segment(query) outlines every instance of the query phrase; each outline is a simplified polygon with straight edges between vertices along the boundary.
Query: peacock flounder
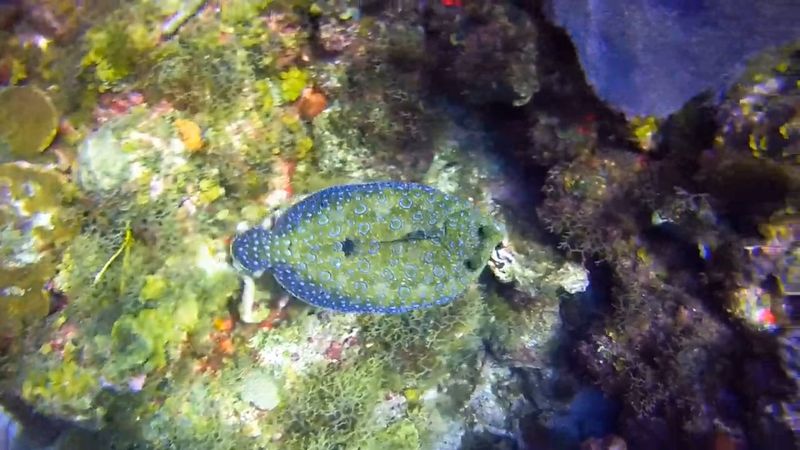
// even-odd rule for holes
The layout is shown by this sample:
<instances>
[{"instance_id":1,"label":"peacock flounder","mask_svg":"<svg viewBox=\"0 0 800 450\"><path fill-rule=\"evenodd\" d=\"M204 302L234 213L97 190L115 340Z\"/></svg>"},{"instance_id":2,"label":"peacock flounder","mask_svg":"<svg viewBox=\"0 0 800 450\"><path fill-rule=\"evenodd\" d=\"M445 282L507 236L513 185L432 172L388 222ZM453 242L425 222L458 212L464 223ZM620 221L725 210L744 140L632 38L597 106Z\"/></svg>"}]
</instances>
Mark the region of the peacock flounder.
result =
<instances>
[{"instance_id":1,"label":"peacock flounder","mask_svg":"<svg viewBox=\"0 0 800 450\"><path fill-rule=\"evenodd\" d=\"M335 186L312 194L290 208L278 218L271 230L256 227L239 234L230 245L235 266L248 274L257 276L264 271L271 271L279 283L292 295L312 305L344 312L396 313L448 303L459 297L480 274L494 249L503 239L503 228L478 210L469 202L421 184L391 181Z\"/></svg>"}]
</instances>

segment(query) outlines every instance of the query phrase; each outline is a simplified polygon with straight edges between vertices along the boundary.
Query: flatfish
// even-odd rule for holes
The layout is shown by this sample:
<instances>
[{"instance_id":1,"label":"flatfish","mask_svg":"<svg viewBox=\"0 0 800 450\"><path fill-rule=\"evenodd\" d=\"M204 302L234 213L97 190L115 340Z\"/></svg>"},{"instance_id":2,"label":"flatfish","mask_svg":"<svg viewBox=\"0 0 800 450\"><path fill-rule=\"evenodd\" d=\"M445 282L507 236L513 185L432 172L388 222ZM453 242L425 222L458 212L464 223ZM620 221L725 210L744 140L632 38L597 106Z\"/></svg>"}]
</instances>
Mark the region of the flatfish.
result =
<instances>
[{"instance_id":1,"label":"flatfish","mask_svg":"<svg viewBox=\"0 0 800 450\"><path fill-rule=\"evenodd\" d=\"M406 182L388 181L334 186L314 193L291 207L279 217L272 228L254 227L236 236L230 245L234 264L248 275L258 276L265 271L271 272L279 283L292 295L314 306L345 312L398 314L411 310L449 303L460 296L479 276L494 249L503 239L503 227L468 201L424 185Z\"/></svg>"}]
</instances>

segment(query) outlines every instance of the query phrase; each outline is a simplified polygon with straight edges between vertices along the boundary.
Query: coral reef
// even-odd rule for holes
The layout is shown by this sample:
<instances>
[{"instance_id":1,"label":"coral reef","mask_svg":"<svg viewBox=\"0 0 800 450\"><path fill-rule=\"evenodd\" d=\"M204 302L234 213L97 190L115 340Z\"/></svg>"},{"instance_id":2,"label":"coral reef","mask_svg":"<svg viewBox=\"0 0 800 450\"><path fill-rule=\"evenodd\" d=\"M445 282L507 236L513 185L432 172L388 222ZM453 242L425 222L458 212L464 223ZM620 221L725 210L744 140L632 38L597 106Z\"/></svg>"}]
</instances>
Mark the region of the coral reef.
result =
<instances>
[{"instance_id":1,"label":"coral reef","mask_svg":"<svg viewBox=\"0 0 800 450\"><path fill-rule=\"evenodd\" d=\"M548 23L540 2L245 1L81 2L48 1L23 3L0 15L0 148L0 422L36 431L12 406L16 401L49 417L51 448L182 449L279 448L296 449L675 448L791 448L798 428L797 305L798 286L798 45L763 54L719 100L699 97L672 116L625 118L602 103L586 83L575 49L564 32ZM456 271L468 269L470 287L448 304L391 315L324 310L294 298L272 276L242 277L241 268L260 269L241 232L276 225L303 196L331 186L388 179L424 184L458 198L504 235L478 246L488 265L450 261ZM460 227L452 246L468 246L487 237L472 221ZM306 259L317 250L295 246L286 250ZM412 231L399 237L407 248L420 236Z\"/></svg>"},{"instance_id":2,"label":"coral reef","mask_svg":"<svg viewBox=\"0 0 800 450\"><path fill-rule=\"evenodd\" d=\"M360 338L370 351L386 358L392 369L398 389L408 386L420 387L418 377L433 381L445 376L449 371L464 364L474 367L474 359L480 346L477 332L485 315L482 295L478 292L470 292L456 303L438 309L414 312L396 317L366 316L361 319L361 331Z\"/></svg>"},{"instance_id":3,"label":"coral reef","mask_svg":"<svg viewBox=\"0 0 800 450\"><path fill-rule=\"evenodd\" d=\"M0 91L0 142L0 160L33 158L48 147L55 137L59 119L59 115L51 101L45 93L34 87L24 86L22 87L10 87Z\"/></svg>"},{"instance_id":4,"label":"coral reef","mask_svg":"<svg viewBox=\"0 0 800 450\"><path fill-rule=\"evenodd\" d=\"M227 109L246 88L245 82L253 76L245 62L246 53L229 51L233 44L226 45L207 39L191 39L179 37L156 49L156 61L144 83L145 91L153 93L172 102L177 108L191 112L209 112L215 109Z\"/></svg>"},{"instance_id":5,"label":"coral reef","mask_svg":"<svg viewBox=\"0 0 800 450\"><path fill-rule=\"evenodd\" d=\"M358 440L369 439L370 426L366 425L375 406L380 398L381 392L374 387L381 384L381 368L378 360L370 360L350 367L316 370L309 372L289 393L295 401L285 404L278 412L277 422L281 424L285 438L284 444L288 448L297 448L322 449L345 445L355 448L359 448Z\"/></svg>"},{"instance_id":6,"label":"coral reef","mask_svg":"<svg viewBox=\"0 0 800 450\"><path fill-rule=\"evenodd\" d=\"M610 395L624 399L625 408L620 412L621 429L628 445L637 446L668 442L663 430L680 430L680 442L690 445L715 439L787 445L780 423L785 417L758 418L758 411L780 399L787 405L795 400L789 375L782 373L774 333L795 323L787 313L784 286L792 259L794 212L798 190L796 168L790 153L779 148L791 148L792 94L784 98L777 89L792 90L782 77L792 78L793 50L785 49L758 59L717 110L704 104L691 104L662 124L646 118L629 126L638 149L614 149L600 139L591 155L586 153L551 167L544 190L546 197L538 212L551 229L561 235L566 248L603 260L610 274L612 306L603 322L594 324L580 340L574 361ZM746 348L730 347L729 342L737 340L750 343ZM760 134L783 127L787 134L774 133L768 138ZM734 404L738 414L728 412Z\"/></svg>"},{"instance_id":7,"label":"coral reef","mask_svg":"<svg viewBox=\"0 0 800 450\"><path fill-rule=\"evenodd\" d=\"M520 106L527 104L539 88L537 68L536 28L530 18L512 3L470 3L464 9L464 15L455 15L444 8L433 8L426 31L435 35L437 53L441 55L440 63L447 67L440 68L444 82L453 85L449 88L466 102L475 104L502 103Z\"/></svg>"},{"instance_id":8,"label":"coral reef","mask_svg":"<svg viewBox=\"0 0 800 450\"><path fill-rule=\"evenodd\" d=\"M640 160L635 154L612 150L606 153L579 157L568 163L560 164L551 169L544 190L546 197L538 211L550 230L563 237L562 246L568 250L608 257L628 255L635 251L634 240L638 231L649 193L640 186L648 180L639 167Z\"/></svg>"},{"instance_id":9,"label":"coral reef","mask_svg":"<svg viewBox=\"0 0 800 450\"><path fill-rule=\"evenodd\" d=\"M146 64L149 51L155 46L156 39L152 30L143 23L139 22L126 23L112 16L103 26L92 28L85 36L87 50L81 62L81 66L87 70L97 88L101 92L118 89L124 81L133 75L137 68Z\"/></svg>"},{"instance_id":10,"label":"coral reef","mask_svg":"<svg viewBox=\"0 0 800 450\"><path fill-rule=\"evenodd\" d=\"M413 47L422 42L420 29L404 23L391 30L364 21L362 35L353 34L353 45L367 50L352 55L354 67L371 60L379 70L350 79L333 64L309 63L300 58L306 35L298 16L279 5L270 11L233 2L220 10L220 22L209 20L207 8L165 30L173 38L159 43L147 29L166 10L126 7L99 21L83 39L82 92L104 92L88 115L77 115L75 134L61 146L83 215L79 235L69 242L51 285L66 301L24 345L32 351L14 372L16 388L35 407L110 435L121 445L132 440L163 448L222 448L279 443L290 448L326 448L334 442L356 448L384 448L388 441L410 449L443 438L427 434L428 415L440 417L442 433L460 422L456 406L467 401L471 383L468 376L451 377L452 369L466 367L475 375L482 346L479 334L489 319L480 288L450 306L409 317L330 317L289 302L275 286L260 285L255 294L273 299L256 329L235 327L227 309L239 297L236 275L226 261L226 240L240 220L259 221L282 199L315 188L312 174L323 173L330 181L392 174L410 178L431 159L403 156L399 150L421 136L422 130L406 135L413 126L433 130L440 122L428 118L417 81L422 69L408 70L406 79L396 79L394 68L425 56ZM488 179L475 161L444 187L451 193L464 187L478 199L487 197L479 181ZM430 140L450 153L448 167L466 164L456 153L468 140ZM454 386L455 399L441 392L432 404L418 398L420 392L434 392L442 379ZM130 415L140 416L140 425L102 427ZM403 55L392 44L411 34L416 38ZM382 100L356 101L365 86ZM359 148L369 148L370 160L359 161ZM336 20L353 24L344 10ZM337 160L357 161L357 165L337 164ZM385 91L385 83L396 83L395 90ZM418 412L407 404L428 405ZM416 152L431 156L429 146ZM348 101L331 108L334 99Z\"/></svg>"},{"instance_id":11,"label":"coral reef","mask_svg":"<svg viewBox=\"0 0 800 450\"><path fill-rule=\"evenodd\" d=\"M54 171L22 162L0 164L0 221L3 225L0 229L0 261L0 325L4 336L15 335L23 331L27 325L46 316L51 308L51 295L47 285L55 274L59 255L76 231L75 212L69 208L73 200L74 191L62 175Z\"/></svg>"}]
</instances>

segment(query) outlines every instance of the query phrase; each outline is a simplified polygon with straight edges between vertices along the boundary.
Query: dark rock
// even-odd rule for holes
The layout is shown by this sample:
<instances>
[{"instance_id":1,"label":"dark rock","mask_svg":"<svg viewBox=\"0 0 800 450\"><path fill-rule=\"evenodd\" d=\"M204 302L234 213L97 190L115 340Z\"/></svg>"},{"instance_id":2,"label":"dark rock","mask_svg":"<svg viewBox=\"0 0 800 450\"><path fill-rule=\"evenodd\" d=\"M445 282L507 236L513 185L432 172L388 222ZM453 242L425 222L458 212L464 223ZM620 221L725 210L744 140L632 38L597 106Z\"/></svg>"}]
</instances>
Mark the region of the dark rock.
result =
<instances>
[{"instance_id":1,"label":"dark rock","mask_svg":"<svg viewBox=\"0 0 800 450\"><path fill-rule=\"evenodd\" d=\"M6 1L0 0L0 30L9 31L20 17L21 10L21 6L18 1L4 0Z\"/></svg>"}]
</instances>

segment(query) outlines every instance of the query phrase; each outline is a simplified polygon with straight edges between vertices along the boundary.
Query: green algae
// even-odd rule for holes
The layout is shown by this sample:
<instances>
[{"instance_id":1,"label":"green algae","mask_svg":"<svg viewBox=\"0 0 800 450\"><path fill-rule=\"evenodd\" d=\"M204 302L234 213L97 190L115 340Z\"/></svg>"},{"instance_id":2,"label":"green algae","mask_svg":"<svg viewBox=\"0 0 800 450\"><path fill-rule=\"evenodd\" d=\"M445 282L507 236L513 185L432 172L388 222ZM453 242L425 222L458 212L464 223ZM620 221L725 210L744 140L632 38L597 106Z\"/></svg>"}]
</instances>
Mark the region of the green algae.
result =
<instances>
[{"instance_id":1,"label":"green algae","mask_svg":"<svg viewBox=\"0 0 800 450\"><path fill-rule=\"evenodd\" d=\"M356 440L365 438L363 433L369 429L370 414L380 398L380 389L375 389L382 384L382 369L379 359L368 359L357 364L347 367L326 367L315 369L299 380L297 384L289 388L288 394L292 400L286 402L277 410L275 422L281 425L285 436L282 443L285 449L320 449L341 446L348 448L358 448Z\"/></svg>"},{"instance_id":2,"label":"green algae","mask_svg":"<svg viewBox=\"0 0 800 450\"><path fill-rule=\"evenodd\" d=\"M24 399L42 410L52 415L68 417L78 421L94 421L98 417L102 417L103 411L98 411L93 399L99 394L101 388L100 383L93 371L82 366L74 359L76 351L72 349L67 349L63 360L57 362L46 370L42 370L28 376L22 386L22 395Z\"/></svg>"},{"instance_id":3,"label":"green algae","mask_svg":"<svg viewBox=\"0 0 800 450\"><path fill-rule=\"evenodd\" d=\"M199 314L199 307L196 299L188 298L178 302L173 306L141 310L135 315L124 315L114 323L111 333L110 351L112 355L111 362L115 370L124 374L146 373L165 368L169 357L175 358L175 349L184 338L185 333L196 326Z\"/></svg>"},{"instance_id":4,"label":"green algae","mask_svg":"<svg viewBox=\"0 0 800 450\"><path fill-rule=\"evenodd\" d=\"M129 21L116 20L112 19L100 25L89 30L85 36L86 46L86 52L81 61L81 65L92 77L97 90L101 92L112 91L119 88L122 82L133 76L138 68L146 62L150 51L154 48L157 41L154 32L141 21Z\"/></svg>"},{"instance_id":5,"label":"green algae","mask_svg":"<svg viewBox=\"0 0 800 450\"><path fill-rule=\"evenodd\" d=\"M71 341L81 349L79 363L83 370L95 379L103 379L116 386L127 386L131 379L142 376L152 379L163 375L181 359L185 350L184 344L192 334L207 334L238 286L237 275L224 263L225 245L201 235L184 236L172 201L163 209L155 202L127 210L99 211L96 216L87 218L84 231L71 241L59 266L55 286L71 300L59 314L52 327L37 338L41 349L51 348L55 339L69 330ZM22 370L24 381L37 389L27 391L36 404L69 417L86 416L98 421L103 416L90 411L96 400L92 392L73 397L63 392L64 386L43 382L57 375L52 373L65 360L62 352L44 350L28 358Z\"/></svg>"},{"instance_id":6,"label":"green algae","mask_svg":"<svg viewBox=\"0 0 800 450\"><path fill-rule=\"evenodd\" d=\"M287 102L293 101L299 98L303 90L308 85L308 76L306 72L296 67L293 67L288 70L283 72L280 74L281 84L281 95L283 100Z\"/></svg>"},{"instance_id":7,"label":"green algae","mask_svg":"<svg viewBox=\"0 0 800 450\"><path fill-rule=\"evenodd\" d=\"M65 417L93 422L102 420L103 410L96 410L100 395L98 379L125 392L130 382L140 377L153 382L173 371L188 349L185 344L193 334L201 335L209 333L214 318L220 315L238 285L236 275L221 264L216 267L206 241L193 240L174 250L173 256L163 260L142 241L138 240L133 244L128 259L111 264L97 284L91 282L114 246L97 236L82 235L77 238L69 249L60 269L57 285L72 297L72 301L52 324L49 332L43 334L39 352L27 358L22 371L24 375L23 393L26 399L41 408ZM158 295L150 295L144 303L138 295L148 283L152 284L153 276L170 280ZM71 353L59 350L53 345L63 333L69 333L70 347L80 348L80 352ZM69 375L94 380L94 390L85 383L53 382ZM76 365L75 370L64 373L66 363ZM76 392L77 386L85 386L83 390Z\"/></svg>"},{"instance_id":8,"label":"green algae","mask_svg":"<svg viewBox=\"0 0 800 450\"><path fill-rule=\"evenodd\" d=\"M412 311L404 315L392 316L360 316L361 335L370 353L384 358L389 369L389 385L396 389L401 389L408 386L433 385L448 374L449 370L457 368L476 357L480 344L479 331L487 317L482 292L477 288L469 290L459 301L438 308Z\"/></svg>"},{"instance_id":9,"label":"green algae","mask_svg":"<svg viewBox=\"0 0 800 450\"><path fill-rule=\"evenodd\" d=\"M254 371L246 375L241 386L241 395L243 400L252 404L258 409L263 410L272 410L280 404L280 399L279 388L273 378L268 374L261 371Z\"/></svg>"},{"instance_id":10,"label":"green algae","mask_svg":"<svg viewBox=\"0 0 800 450\"><path fill-rule=\"evenodd\" d=\"M225 450L236 448L263 448L269 448L271 435L260 437L247 431L248 426L244 417L249 405L240 399L236 389L230 389L238 382L239 370L229 370L216 377L191 373L191 369L185 369L188 374L175 375L179 381L164 383L161 389L153 389L147 393L150 401L141 402L135 409L118 404L119 414L127 416L134 414L140 419L134 434L139 436L134 445L147 445L157 448Z\"/></svg>"},{"instance_id":11,"label":"green algae","mask_svg":"<svg viewBox=\"0 0 800 450\"><path fill-rule=\"evenodd\" d=\"M154 57L156 62L144 81L145 89L174 103L176 107L191 112L218 112L225 114L255 77L251 68L247 63L247 52L239 51L235 43L225 46L202 35L181 37L159 48Z\"/></svg>"},{"instance_id":12,"label":"green algae","mask_svg":"<svg viewBox=\"0 0 800 450\"><path fill-rule=\"evenodd\" d=\"M224 23L233 25L251 22L261 13L270 6L273 0L231 0L223 3L220 8L220 20Z\"/></svg>"},{"instance_id":13,"label":"green algae","mask_svg":"<svg viewBox=\"0 0 800 450\"><path fill-rule=\"evenodd\" d=\"M391 424L383 430L378 431L373 435L366 439L362 448L369 449L375 449L390 448L398 450L417 450L421 448L421 444L420 431L418 425L413 421L409 419L403 419Z\"/></svg>"}]
</instances>

